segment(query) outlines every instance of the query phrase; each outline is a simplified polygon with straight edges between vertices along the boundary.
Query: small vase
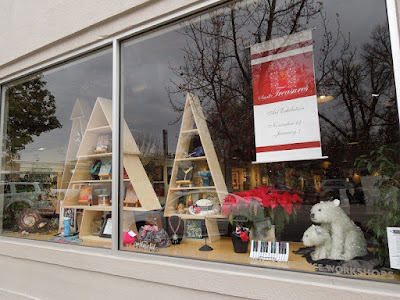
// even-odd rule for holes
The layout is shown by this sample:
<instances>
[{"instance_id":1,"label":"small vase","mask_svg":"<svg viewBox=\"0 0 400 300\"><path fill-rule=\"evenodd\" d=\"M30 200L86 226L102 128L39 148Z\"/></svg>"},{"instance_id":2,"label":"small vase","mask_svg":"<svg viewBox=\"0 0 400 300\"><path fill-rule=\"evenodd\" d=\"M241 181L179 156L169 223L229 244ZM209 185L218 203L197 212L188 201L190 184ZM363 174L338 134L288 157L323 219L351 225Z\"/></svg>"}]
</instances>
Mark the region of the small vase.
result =
<instances>
[{"instance_id":1,"label":"small vase","mask_svg":"<svg viewBox=\"0 0 400 300\"><path fill-rule=\"evenodd\" d=\"M247 253L248 251L248 247L249 241L244 242L234 231L231 235L234 251L236 253Z\"/></svg>"},{"instance_id":2,"label":"small vase","mask_svg":"<svg viewBox=\"0 0 400 300\"><path fill-rule=\"evenodd\" d=\"M275 225L270 225L269 229L264 231L260 231L252 230L250 233L250 240L267 241L275 242L277 240L275 228Z\"/></svg>"},{"instance_id":3,"label":"small vase","mask_svg":"<svg viewBox=\"0 0 400 300\"><path fill-rule=\"evenodd\" d=\"M251 240L266 241L272 241L272 242L276 241L276 230L275 225L273 225L271 218L268 217L263 220L255 222L254 221L253 227L251 231L250 238Z\"/></svg>"}]
</instances>

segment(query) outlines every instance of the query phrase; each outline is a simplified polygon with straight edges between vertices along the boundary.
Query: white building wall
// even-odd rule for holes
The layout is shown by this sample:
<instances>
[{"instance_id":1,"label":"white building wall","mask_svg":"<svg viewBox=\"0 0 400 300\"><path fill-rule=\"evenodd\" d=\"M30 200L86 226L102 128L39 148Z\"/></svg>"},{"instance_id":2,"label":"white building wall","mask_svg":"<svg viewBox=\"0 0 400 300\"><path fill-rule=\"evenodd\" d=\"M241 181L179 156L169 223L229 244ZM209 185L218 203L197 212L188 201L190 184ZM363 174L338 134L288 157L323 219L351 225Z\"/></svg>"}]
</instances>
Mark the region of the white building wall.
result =
<instances>
[{"instance_id":1,"label":"white building wall","mask_svg":"<svg viewBox=\"0 0 400 300\"><path fill-rule=\"evenodd\" d=\"M105 40L121 32L138 28L144 28L153 21L162 18L166 19L170 16L191 7L204 6L211 3L223 2L216 0L211 1L181 0L87 0L83 1L79 0L37 0L33 1L17 0L0 0L0 7L0 58L0 80L5 77L54 59L68 53Z\"/></svg>"},{"instance_id":2,"label":"white building wall","mask_svg":"<svg viewBox=\"0 0 400 300\"><path fill-rule=\"evenodd\" d=\"M66 245L58 245L42 242L0 237L0 299L187 299L231 299L235 297L259 299L382 299L394 299L400 297L400 287L396 284L296 272L158 256L120 252L116 255L109 250ZM127 30L142 30L160 19L164 20L218 1L172 0L37 0L33 1L19 0L0 0L0 81L23 71L105 40Z\"/></svg>"}]
</instances>

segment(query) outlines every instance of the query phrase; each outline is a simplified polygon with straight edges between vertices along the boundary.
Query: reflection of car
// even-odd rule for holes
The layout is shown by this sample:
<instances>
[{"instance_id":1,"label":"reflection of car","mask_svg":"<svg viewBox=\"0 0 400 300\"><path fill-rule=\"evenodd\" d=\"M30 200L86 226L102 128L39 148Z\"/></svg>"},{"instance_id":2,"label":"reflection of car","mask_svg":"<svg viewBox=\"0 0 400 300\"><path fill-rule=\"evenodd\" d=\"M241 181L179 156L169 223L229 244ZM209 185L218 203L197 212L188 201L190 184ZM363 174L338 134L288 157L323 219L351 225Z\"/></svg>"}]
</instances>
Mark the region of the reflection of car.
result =
<instances>
[{"instance_id":1,"label":"reflection of car","mask_svg":"<svg viewBox=\"0 0 400 300\"><path fill-rule=\"evenodd\" d=\"M315 203L319 202L319 193L317 189L314 185L309 185L311 186L306 186L304 189L304 201L307 203Z\"/></svg>"},{"instance_id":2,"label":"reflection of car","mask_svg":"<svg viewBox=\"0 0 400 300\"><path fill-rule=\"evenodd\" d=\"M8 213L15 216L22 210L28 208L32 208L38 210L42 214L54 214L54 207L51 201L48 201L46 193L43 188L39 182L0 182L0 193L4 193L4 204L5 214Z\"/></svg>"},{"instance_id":3,"label":"reflection of car","mask_svg":"<svg viewBox=\"0 0 400 300\"><path fill-rule=\"evenodd\" d=\"M50 196L55 198L60 197L60 199L64 199L64 197L67 191L67 189L61 189L51 188L50 191Z\"/></svg>"},{"instance_id":4,"label":"reflection of car","mask_svg":"<svg viewBox=\"0 0 400 300\"><path fill-rule=\"evenodd\" d=\"M324 200L332 198L335 199L340 199L340 191L341 189L345 190L354 189L354 184L345 180L346 179L329 179L325 180L322 180L320 189L319 194L321 200Z\"/></svg>"},{"instance_id":5,"label":"reflection of car","mask_svg":"<svg viewBox=\"0 0 400 300\"><path fill-rule=\"evenodd\" d=\"M68 190L69 189L59 189L53 188L51 189L50 190L50 195L53 197L59 197L59 199L63 200L65 196ZM88 185L85 183L81 183L79 184L73 184L71 187L71 189L76 191L77 190L81 190L82 186Z\"/></svg>"}]
</instances>

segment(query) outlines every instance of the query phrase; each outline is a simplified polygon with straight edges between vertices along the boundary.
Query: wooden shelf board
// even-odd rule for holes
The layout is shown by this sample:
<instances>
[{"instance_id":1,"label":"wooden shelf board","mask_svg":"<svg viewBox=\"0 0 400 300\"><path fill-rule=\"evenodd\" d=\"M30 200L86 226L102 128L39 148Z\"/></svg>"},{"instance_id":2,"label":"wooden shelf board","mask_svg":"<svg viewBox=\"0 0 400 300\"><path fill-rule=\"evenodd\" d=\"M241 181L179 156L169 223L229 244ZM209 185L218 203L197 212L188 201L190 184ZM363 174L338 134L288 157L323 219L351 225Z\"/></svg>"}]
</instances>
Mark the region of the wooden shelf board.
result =
<instances>
[{"instance_id":1,"label":"wooden shelf board","mask_svg":"<svg viewBox=\"0 0 400 300\"><path fill-rule=\"evenodd\" d=\"M195 186L197 187L183 187L177 188L179 187L170 188L171 191L189 190L201 190L203 189L208 190L212 190L217 188L215 186L211 186L201 187Z\"/></svg>"},{"instance_id":2,"label":"wooden shelf board","mask_svg":"<svg viewBox=\"0 0 400 300\"><path fill-rule=\"evenodd\" d=\"M198 135L199 133L198 129L193 129L189 130L184 130L180 132L183 134L189 134Z\"/></svg>"},{"instance_id":3,"label":"wooden shelf board","mask_svg":"<svg viewBox=\"0 0 400 300\"><path fill-rule=\"evenodd\" d=\"M147 210L142 207L123 207L123 210L126 211L149 211Z\"/></svg>"},{"instance_id":4,"label":"wooden shelf board","mask_svg":"<svg viewBox=\"0 0 400 300\"><path fill-rule=\"evenodd\" d=\"M109 183L113 181L111 180L78 180L74 181L71 181L71 183Z\"/></svg>"},{"instance_id":5,"label":"wooden shelf board","mask_svg":"<svg viewBox=\"0 0 400 300\"><path fill-rule=\"evenodd\" d=\"M62 207L66 208L70 208L86 210L91 211L110 211L112 210L111 206L91 206L85 205L65 205ZM123 207L123 210L126 211L148 211L142 207Z\"/></svg>"},{"instance_id":6,"label":"wooden shelf board","mask_svg":"<svg viewBox=\"0 0 400 300\"><path fill-rule=\"evenodd\" d=\"M95 154L97 153L86 155L80 155L79 158L92 158L103 157L107 157L112 156L112 153L110 152L108 153L103 153Z\"/></svg>"},{"instance_id":7,"label":"wooden shelf board","mask_svg":"<svg viewBox=\"0 0 400 300\"><path fill-rule=\"evenodd\" d=\"M89 132L111 132L111 126L107 125L105 126L101 126L93 128L90 128L85 131Z\"/></svg>"},{"instance_id":8,"label":"wooden shelf board","mask_svg":"<svg viewBox=\"0 0 400 300\"><path fill-rule=\"evenodd\" d=\"M76 181L71 181L71 183L110 183L113 181L111 180L74 180ZM130 182L130 179L123 179L124 182Z\"/></svg>"},{"instance_id":9,"label":"wooden shelf board","mask_svg":"<svg viewBox=\"0 0 400 300\"><path fill-rule=\"evenodd\" d=\"M205 160L207 159L206 156L199 156L201 157L196 157L180 158L176 158L175 161L178 162L192 161L196 161Z\"/></svg>"},{"instance_id":10,"label":"wooden shelf board","mask_svg":"<svg viewBox=\"0 0 400 300\"><path fill-rule=\"evenodd\" d=\"M100 206L96 205L92 206L86 205L65 205L62 207L67 208L72 208L85 210L96 211L111 211L111 206Z\"/></svg>"},{"instance_id":11,"label":"wooden shelf board","mask_svg":"<svg viewBox=\"0 0 400 300\"><path fill-rule=\"evenodd\" d=\"M217 214L219 215L202 216L189 214L183 214L173 213L175 212L170 213L166 212L165 215L166 217L177 216L184 220L191 219L207 219L205 218L212 219L225 219L227 218L223 215Z\"/></svg>"},{"instance_id":12,"label":"wooden shelf board","mask_svg":"<svg viewBox=\"0 0 400 300\"><path fill-rule=\"evenodd\" d=\"M107 247L107 248L111 247L111 242L112 244L111 238L107 238L91 235L86 235L84 236L79 236L79 238L81 238L83 242L83 245L101 247Z\"/></svg>"}]
</instances>

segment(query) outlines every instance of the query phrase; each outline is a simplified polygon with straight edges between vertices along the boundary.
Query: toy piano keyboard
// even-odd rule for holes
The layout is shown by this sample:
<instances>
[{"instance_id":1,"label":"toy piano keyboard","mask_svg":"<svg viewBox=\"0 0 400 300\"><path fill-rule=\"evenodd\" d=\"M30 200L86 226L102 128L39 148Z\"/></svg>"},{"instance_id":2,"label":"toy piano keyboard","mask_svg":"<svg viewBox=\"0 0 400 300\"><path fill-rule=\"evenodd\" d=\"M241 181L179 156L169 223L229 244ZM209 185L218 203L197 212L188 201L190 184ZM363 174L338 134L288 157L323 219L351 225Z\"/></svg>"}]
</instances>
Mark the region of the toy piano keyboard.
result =
<instances>
[{"instance_id":1,"label":"toy piano keyboard","mask_svg":"<svg viewBox=\"0 0 400 300\"><path fill-rule=\"evenodd\" d=\"M261 241L251 240L251 247L250 258L254 259L267 260L287 262L289 258L289 242L273 242Z\"/></svg>"}]
</instances>

